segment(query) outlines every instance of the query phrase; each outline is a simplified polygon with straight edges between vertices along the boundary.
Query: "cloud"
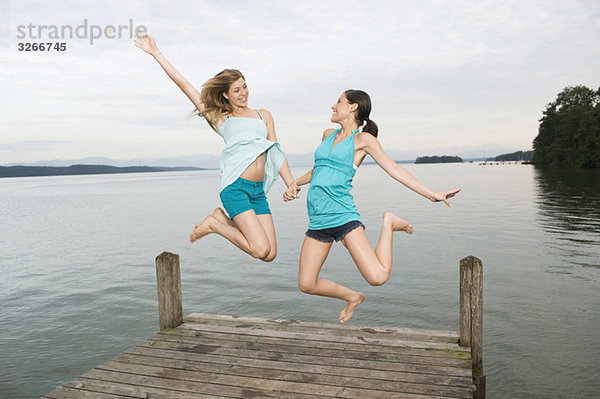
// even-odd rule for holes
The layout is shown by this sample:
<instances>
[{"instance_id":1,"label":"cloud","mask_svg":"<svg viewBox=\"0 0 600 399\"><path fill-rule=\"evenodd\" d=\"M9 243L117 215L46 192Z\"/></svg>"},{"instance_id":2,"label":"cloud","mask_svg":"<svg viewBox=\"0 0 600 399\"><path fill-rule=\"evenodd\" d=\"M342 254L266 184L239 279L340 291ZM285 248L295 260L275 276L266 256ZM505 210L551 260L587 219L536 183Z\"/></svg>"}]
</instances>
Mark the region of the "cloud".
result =
<instances>
[{"instance_id":1,"label":"cloud","mask_svg":"<svg viewBox=\"0 0 600 399\"><path fill-rule=\"evenodd\" d=\"M600 68L600 49L595 43L600 17L600 3L585 1L486 1L410 1L346 2L300 1L145 1L119 2L65 1L52 8L44 1L11 2L11 23L80 23L85 18L96 24L119 23L131 19L147 24L159 47L173 65L197 88L223 68L234 67L245 73L250 89L251 106L269 109L273 113L282 147L310 153L324 128L329 127L330 106L345 88L363 88L373 99L373 119L379 123L385 147L406 150L436 145L483 145L494 141L508 148L530 147L542 109L567 85L582 84L597 88L597 72ZM105 142L107 146L152 132L157 157L169 144L169 131L184 140L190 128L184 119L193 106L151 57L126 40L99 40L93 47L83 41L71 41L66 53L32 54L0 50L0 83L4 89L0 104L0 143L22 140L41 141L48 139ZM200 150L218 154L223 144L216 138ZM212 134L202 122L197 123L203 133Z\"/></svg>"},{"instance_id":2,"label":"cloud","mask_svg":"<svg viewBox=\"0 0 600 399\"><path fill-rule=\"evenodd\" d=\"M9 13L10 9L8 0L0 0L0 48L6 48L9 46L10 34L9 30L10 28L9 24L9 20L10 14Z\"/></svg>"},{"instance_id":3,"label":"cloud","mask_svg":"<svg viewBox=\"0 0 600 399\"><path fill-rule=\"evenodd\" d=\"M49 140L32 140L30 141L22 141L6 143L0 144L0 151L4 151L25 152L45 150L50 150L55 148L76 143L73 141Z\"/></svg>"}]
</instances>

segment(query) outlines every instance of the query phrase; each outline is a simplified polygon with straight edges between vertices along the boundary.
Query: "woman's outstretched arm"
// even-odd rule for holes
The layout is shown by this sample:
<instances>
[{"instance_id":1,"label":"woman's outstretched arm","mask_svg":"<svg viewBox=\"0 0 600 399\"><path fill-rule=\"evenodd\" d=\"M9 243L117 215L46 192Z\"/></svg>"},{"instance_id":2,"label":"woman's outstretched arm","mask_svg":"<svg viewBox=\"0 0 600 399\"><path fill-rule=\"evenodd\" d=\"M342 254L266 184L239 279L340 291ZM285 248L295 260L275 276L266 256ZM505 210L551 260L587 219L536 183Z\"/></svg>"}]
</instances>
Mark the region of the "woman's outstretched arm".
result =
<instances>
[{"instance_id":1,"label":"woman's outstretched arm","mask_svg":"<svg viewBox=\"0 0 600 399\"><path fill-rule=\"evenodd\" d=\"M173 81L184 93L190 100L202 115L204 106L200 99L200 94L192 84L180 73L176 69L158 49L155 40L149 34L145 34L142 36L136 35L135 46L153 56L167 74Z\"/></svg>"},{"instance_id":2,"label":"woman's outstretched arm","mask_svg":"<svg viewBox=\"0 0 600 399\"><path fill-rule=\"evenodd\" d=\"M304 185L310 183L312 177L313 171L312 167L310 170L303 175L296 179L296 184L299 186Z\"/></svg>"},{"instance_id":3,"label":"woman's outstretched arm","mask_svg":"<svg viewBox=\"0 0 600 399\"><path fill-rule=\"evenodd\" d=\"M395 162L385 153L378 140L370 134L366 133L362 133L357 141L358 147L368 153L377 163L384 170L393 178L404 185L417 193L434 202L443 202L450 207L451 205L448 199L459 193L460 189L450 191L440 192L434 191L422 183L403 167Z\"/></svg>"}]
</instances>

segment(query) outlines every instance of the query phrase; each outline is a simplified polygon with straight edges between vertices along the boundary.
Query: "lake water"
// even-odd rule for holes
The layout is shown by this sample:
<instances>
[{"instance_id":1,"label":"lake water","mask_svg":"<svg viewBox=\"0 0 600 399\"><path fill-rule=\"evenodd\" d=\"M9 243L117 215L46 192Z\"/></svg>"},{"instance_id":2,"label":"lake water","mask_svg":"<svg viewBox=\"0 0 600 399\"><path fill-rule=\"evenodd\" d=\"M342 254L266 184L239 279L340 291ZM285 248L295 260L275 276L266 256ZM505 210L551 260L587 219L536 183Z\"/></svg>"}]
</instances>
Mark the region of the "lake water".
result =
<instances>
[{"instance_id":1,"label":"lake water","mask_svg":"<svg viewBox=\"0 0 600 399\"><path fill-rule=\"evenodd\" d=\"M187 238L194 225L218 205L218 171L18 178L0 180L0 398L27 398L41 396L158 332L157 300L154 258L163 251L177 252L181 258L184 313L201 312L336 322L342 301L303 294L296 287L297 260L307 221L304 188L301 200L285 204L280 200L284 185L278 181L269 195L278 236L279 256L272 264L251 259L219 236L210 235L191 245ZM484 364L489 398L598 398L600 384L600 170L542 172L527 165L481 165L475 164L405 165L414 175L436 191L462 187L451 208L429 202L393 180L375 165L362 165L355 180L354 195L372 244L377 241L383 210L390 209L413 223L415 234L395 234L393 274L382 287L370 287L361 277L344 247L335 245L321 274L368 295L350 322L357 324L458 330L458 261L469 254L481 258L484 266ZM309 168L292 169L296 176Z\"/></svg>"}]
</instances>

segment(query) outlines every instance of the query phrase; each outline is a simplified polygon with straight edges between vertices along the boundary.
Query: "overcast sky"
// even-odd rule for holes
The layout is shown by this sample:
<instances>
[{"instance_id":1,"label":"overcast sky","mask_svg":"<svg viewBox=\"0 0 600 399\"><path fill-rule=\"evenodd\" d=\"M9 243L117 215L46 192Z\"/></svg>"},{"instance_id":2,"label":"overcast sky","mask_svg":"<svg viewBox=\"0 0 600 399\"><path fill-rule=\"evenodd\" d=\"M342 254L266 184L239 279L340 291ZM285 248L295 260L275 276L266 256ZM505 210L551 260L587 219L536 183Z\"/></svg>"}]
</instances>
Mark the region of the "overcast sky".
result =
<instances>
[{"instance_id":1,"label":"overcast sky","mask_svg":"<svg viewBox=\"0 0 600 399\"><path fill-rule=\"evenodd\" d=\"M193 106L151 57L134 46L127 27L144 25L155 38L161 51L185 77L199 89L203 82L224 68L239 68L246 77L250 92L250 107L269 109L275 118L278 139L288 153L311 152L318 145L323 129L330 127L331 106L345 89L356 88L369 92L373 103L371 118L378 123L384 148L430 155L474 149L483 153L499 147L509 150L530 149L544 108L566 86L580 84L596 89L600 84L600 2L595 0L493 1L221 1L112 1L64 0L60 1L0 0L0 164L102 156L121 159L220 153L224 142L200 119L185 120ZM87 19L87 38L49 38L50 26L82 26ZM66 42L66 51L23 52L17 50L21 42ZM122 25L121 38L99 37L90 46L91 24L102 29ZM37 28L47 26L39 39Z\"/></svg>"}]
</instances>

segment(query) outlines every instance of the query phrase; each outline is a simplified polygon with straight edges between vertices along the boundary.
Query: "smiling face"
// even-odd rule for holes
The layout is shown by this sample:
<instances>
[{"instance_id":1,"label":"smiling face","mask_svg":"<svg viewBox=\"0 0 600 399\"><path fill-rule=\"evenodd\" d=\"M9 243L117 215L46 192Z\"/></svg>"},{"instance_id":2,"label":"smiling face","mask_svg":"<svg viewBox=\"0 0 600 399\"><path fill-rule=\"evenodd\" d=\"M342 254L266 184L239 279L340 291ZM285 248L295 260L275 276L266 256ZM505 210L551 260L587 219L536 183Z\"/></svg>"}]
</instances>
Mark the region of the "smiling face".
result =
<instances>
[{"instance_id":1,"label":"smiling face","mask_svg":"<svg viewBox=\"0 0 600 399\"><path fill-rule=\"evenodd\" d=\"M356 104L350 104L344 93L339 98L337 102L331 108L333 112L332 113L331 122L340 122L349 118L354 119L353 113L357 108Z\"/></svg>"},{"instance_id":2,"label":"smiling face","mask_svg":"<svg viewBox=\"0 0 600 399\"><path fill-rule=\"evenodd\" d=\"M235 107L242 108L246 107L248 103L248 97L249 91L246 84L245 79L241 77L232 84L229 88L228 93L223 93L223 96L229 101L231 105Z\"/></svg>"}]
</instances>

